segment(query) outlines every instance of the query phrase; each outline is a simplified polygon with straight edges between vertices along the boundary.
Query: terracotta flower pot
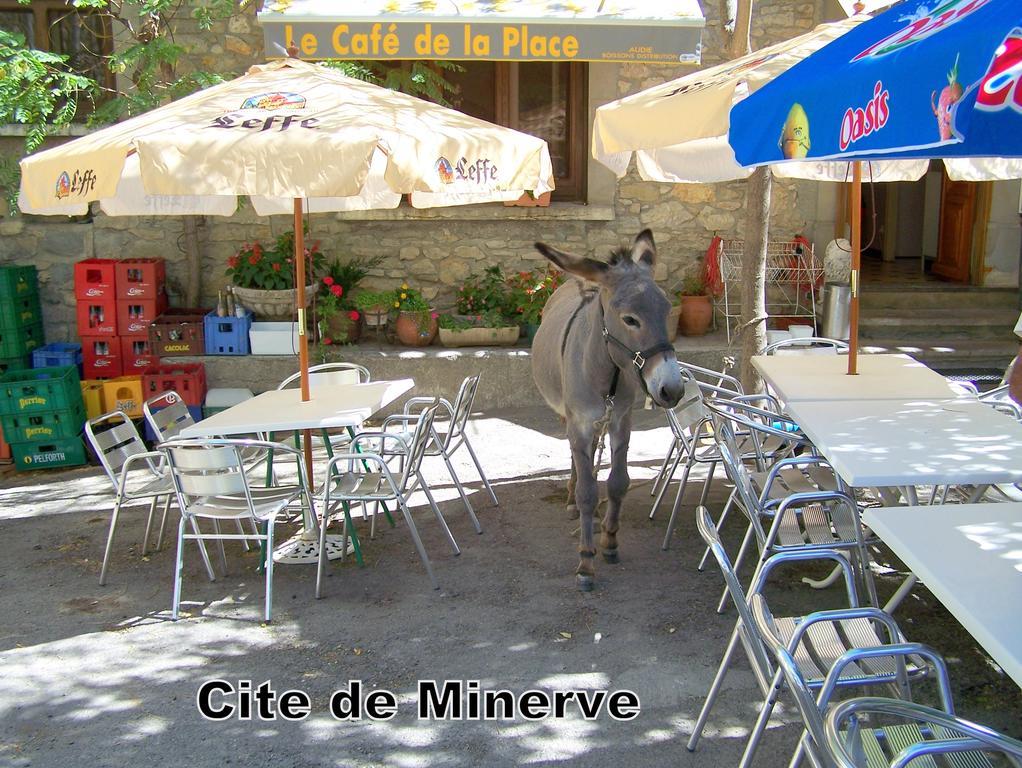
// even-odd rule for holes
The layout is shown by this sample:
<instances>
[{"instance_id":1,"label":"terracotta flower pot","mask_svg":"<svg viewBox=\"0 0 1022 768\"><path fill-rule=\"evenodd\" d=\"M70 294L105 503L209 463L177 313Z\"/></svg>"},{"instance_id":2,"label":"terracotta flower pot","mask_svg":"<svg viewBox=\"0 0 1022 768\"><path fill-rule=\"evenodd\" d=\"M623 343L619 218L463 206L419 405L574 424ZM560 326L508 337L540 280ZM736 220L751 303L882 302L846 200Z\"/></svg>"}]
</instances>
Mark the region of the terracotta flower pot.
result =
<instances>
[{"instance_id":1,"label":"terracotta flower pot","mask_svg":"<svg viewBox=\"0 0 1022 768\"><path fill-rule=\"evenodd\" d=\"M673 343L678 336L681 312L681 304L671 306L667 319L668 342Z\"/></svg>"},{"instance_id":2,"label":"terracotta flower pot","mask_svg":"<svg viewBox=\"0 0 1022 768\"><path fill-rule=\"evenodd\" d=\"M355 343L359 340L361 329L361 318L357 320L352 320L348 311L343 311L320 320L320 338L325 344L328 339L333 344Z\"/></svg>"},{"instance_id":3,"label":"terracotta flower pot","mask_svg":"<svg viewBox=\"0 0 1022 768\"><path fill-rule=\"evenodd\" d=\"M438 322L431 312L420 311L408 312L403 311L398 313L395 323L395 332L399 341L406 346L427 346L432 344L438 333Z\"/></svg>"},{"instance_id":4,"label":"terracotta flower pot","mask_svg":"<svg viewBox=\"0 0 1022 768\"><path fill-rule=\"evenodd\" d=\"M711 324L713 311L712 298L708 295L693 296L681 295L680 333L686 336L700 336L706 334Z\"/></svg>"},{"instance_id":5,"label":"terracotta flower pot","mask_svg":"<svg viewBox=\"0 0 1022 768\"><path fill-rule=\"evenodd\" d=\"M235 295L246 308L251 309L257 319L280 320L288 320L294 317L296 305L297 289L267 290L234 286L233 290ZM315 283L306 287L305 292L305 308L309 307L319 287Z\"/></svg>"}]
</instances>

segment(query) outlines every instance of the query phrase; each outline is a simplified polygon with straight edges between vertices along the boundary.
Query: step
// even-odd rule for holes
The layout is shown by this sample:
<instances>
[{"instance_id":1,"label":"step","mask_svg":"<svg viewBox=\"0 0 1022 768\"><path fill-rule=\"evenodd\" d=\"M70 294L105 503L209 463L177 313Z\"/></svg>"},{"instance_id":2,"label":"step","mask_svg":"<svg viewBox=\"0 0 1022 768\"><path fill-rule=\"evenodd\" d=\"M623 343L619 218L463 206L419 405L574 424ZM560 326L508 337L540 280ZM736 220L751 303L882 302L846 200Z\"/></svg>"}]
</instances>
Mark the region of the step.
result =
<instances>
[{"instance_id":1,"label":"step","mask_svg":"<svg viewBox=\"0 0 1022 768\"><path fill-rule=\"evenodd\" d=\"M864 312L875 309L903 308L907 310L931 308L946 308L950 309L995 307L1014 310L1017 316L1019 312L1019 290L1012 288L981 288L972 286L950 285L941 288L901 286L870 286L863 282L860 293L860 307Z\"/></svg>"},{"instance_id":2,"label":"step","mask_svg":"<svg viewBox=\"0 0 1022 768\"><path fill-rule=\"evenodd\" d=\"M959 307L955 309L920 308L909 311L892 309L872 309L864 311L860 317L860 331L863 337L881 337L907 339L941 339L946 337L1002 339L1009 340L1013 337L1012 331L1018 319L1018 313L1015 309L994 307L982 308Z\"/></svg>"},{"instance_id":3,"label":"step","mask_svg":"<svg viewBox=\"0 0 1022 768\"><path fill-rule=\"evenodd\" d=\"M972 338L950 337L943 338L939 341L918 342L889 338L861 339L861 349L873 353L905 353L936 369L944 371L986 369L1003 371L1019 351L1018 339L996 340L980 340Z\"/></svg>"}]
</instances>

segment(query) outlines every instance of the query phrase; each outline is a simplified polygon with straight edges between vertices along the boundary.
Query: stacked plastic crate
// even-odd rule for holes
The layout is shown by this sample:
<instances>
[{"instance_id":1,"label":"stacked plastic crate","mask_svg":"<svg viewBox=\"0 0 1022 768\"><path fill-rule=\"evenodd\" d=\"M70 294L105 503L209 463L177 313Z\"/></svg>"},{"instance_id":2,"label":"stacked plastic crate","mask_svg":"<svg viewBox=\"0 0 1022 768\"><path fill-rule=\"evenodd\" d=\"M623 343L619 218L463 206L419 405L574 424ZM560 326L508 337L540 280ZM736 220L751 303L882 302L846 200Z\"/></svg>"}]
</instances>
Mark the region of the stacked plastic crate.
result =
<instances>
[{"instance_id":1,"label":"stacked plastic crate","mask_svg":"<svg viewBox=\"0 0 1022 768\"><path fill-rule=\"evenodd\" d=\"M44 344L44 336L36 270L34 266L0 266L0 376L10 372L30 368L30 356L33 351ZM5 436L0 425L0 461L6 462L11 459L10 438Z\"/></svg>"},{"instance_id":2,"label":"stacked plastic crate","mask_svg":"<svg viewBox=\"0 0 1022 768\"><path fill-rule=\"evenodd\" d=\"M11 448L16 469L20 471L81 465L86 463L86 455L81 435L85 419L85 413L77 367L73 365L49 368L11 370L0 376L0 423Z\"/></svg>"},{"instance_id":3,"label":"stacked plastic crate","mask_svg":"<svg viewBox=\"0 0 1022 768\"><path fill-rule=\"evenodd\" d=\"M106 412L120 409L132 418L142 417L142 372L160 361L153 353L149 339L149 324L166 309L168 304L165 281L165 265L162 259L113 260L96 258L79 262L74 269L78 327L82 342L84 384L82 389L89 406L88 412L91 419L96 409Z\"/></svg>"}]
</instances>

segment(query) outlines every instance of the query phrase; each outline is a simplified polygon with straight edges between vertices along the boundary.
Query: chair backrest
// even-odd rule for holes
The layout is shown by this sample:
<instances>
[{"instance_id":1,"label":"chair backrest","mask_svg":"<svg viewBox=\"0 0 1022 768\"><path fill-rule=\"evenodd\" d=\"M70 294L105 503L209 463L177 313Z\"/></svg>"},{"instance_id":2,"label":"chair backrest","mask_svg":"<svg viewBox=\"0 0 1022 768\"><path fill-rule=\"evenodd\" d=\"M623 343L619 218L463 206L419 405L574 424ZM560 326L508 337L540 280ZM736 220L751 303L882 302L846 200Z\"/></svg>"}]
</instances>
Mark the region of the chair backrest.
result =
<instances>
[{"instance_id":1,"label":"chair backrest","mask_svg":"<svg viewBox=\"0 0 1022 768\"><path fill-rule=\"evenodd\" d=\"M771 355L780 350L793 353L798 352L807 352L815 354L837 354L849 351L849 344L843 340L813 336L811 337L798 337L780 340L766 345L763 355Z\"/></svg>"},{"instance_id":2,"label":"chair backrest","mask_svg":"<svg viewBox=\"0 0 1022 768\"><path fill-rule=\"evenodd\" d=\"M738 505L752 527L760 550L765 546L766 538L760 519L760 505L758 496L753 486L749 472L743 461L734 428L726 412L711 403L707 405L719 454L727 475L735 487Z\"/></svg>"},{"instance_id":3,"label":"chair backrest","mask_svg":"<svg viewBox=\"0 0 1022 768\"><path fill-rule=\"evenodd\" d=\"M240 496L246 499L251 512L252 502L245 474L240 449L249 441L199 438L195 439L178 439L161 443L160 449L167 457L182 512L189 513L199 500L219 496Z\"/></svg>"},{"instance_id":4,"label":"chair backrest","mask_svg":"<svg viewBox=\"0 0 1022 768\"><path fill-rule=\"evenodd\" d=\"M183 400L175 391L166 391L146 401L143 405L143 409L145 418L160 442L175 438L183 428L193 425L195 421Z\"/></svg>"},{"instance_id":5,"label":"chair backrest","mask_svg":"<svg viewBox=\"0 0 1022 768\"><path fill-rule=\"evenodd\" d=\"M701 382L707 383L719 388L731 391L736 394L744 394L743 386L737 378L723 371L718 371L689 363L679 361L678 364L683 373Z\"/></svg>"},{"instance_id":6,"label":"chair backrest","mask_svg":"<svg viewBox=\"0 0 1022 768\"><path fill-rule=\"evenodd\" d=\"M123 411L113 411L86 422L85 429L88 441L116 491L119 484L118 476L124 464L131 456L147 452L146 446L133 423ZM150 463L150 470L155 471L155 466Z\"/></svg>"},{"instance_id":7,"label":"chair backrest","mask_svg":"<svg viewBox=\"0 0 1022 768\"><path fill-rule=\"evenodd\" d=\"M434 418L439 404L439 398L434 398L432 402L424 406L420 412L415 429L409 442L407 458L405 462L400 484L401 489L406 488L408 483L418 472L430 440L432 439Z\"/></svg>"},{"instance_id":8,"label":"chair backrest","mask_svg":"<svg viewBox=\"0 0 1022 768\"><path fill-rule=\"evenodd\" d=\"M478 386L480 375L476 374L464 379L459 390L457 397L453 405L453 414L451 423L444 441L446 446L454 439L463 433L471 413Z\"/></svg>"},{"instance_id":9,"label":"chair backrest","mask_svg":"<svg viewBox=\"0 0 1022 768\"><path fill-rule=\"evenodd\" d=\"M700 426L708 417L708 413L704 405L700 384L696 379L690 377L681 369L685 379L682 397L673 409L667 409L667 417L669 425L676 438L680 440L687 440L689 436L686 432L691 432L694 437L696 428Z\"/></svg>"},{"instance_id":10,"label":"chair backrest","mask_svg":"<svg viewBox=\"0 0 1022 768\"><path fill-rule=\"evenodd\" d=\"M370 372L366 367L355 363L339 362L330 362L309 367L309 380L310 388L314 389L321 386L335 386L340 385L366 383L371 380ZM277 390L289 388L300 381L300 372L296 372L283 380L278 386Z\"/></svg>"}]
</instances>

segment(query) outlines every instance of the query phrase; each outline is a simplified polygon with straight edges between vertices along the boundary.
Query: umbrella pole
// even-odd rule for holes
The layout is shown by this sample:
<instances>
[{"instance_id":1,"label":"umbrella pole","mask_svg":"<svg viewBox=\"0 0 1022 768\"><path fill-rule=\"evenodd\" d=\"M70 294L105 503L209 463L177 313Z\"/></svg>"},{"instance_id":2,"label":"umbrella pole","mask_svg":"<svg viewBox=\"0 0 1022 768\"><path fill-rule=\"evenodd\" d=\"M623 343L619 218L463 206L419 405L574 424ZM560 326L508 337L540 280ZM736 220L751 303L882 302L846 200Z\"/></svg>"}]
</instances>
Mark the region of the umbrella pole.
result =
<instances>
[{"instance_id":1,"label":"umbrella pole","mask_svg":"<svg viewBox=\"0 0 1022 768\"><path fill-rule=\"evenodd\" d=\"M294 256L296 268L297 311L298 319L300 385L302 402L310 400L308 348L308 340L306 332L305 301L305 293L306 279L305 268L303 216L302 198L294 198ZM303 448L308 479L311 488L313 484L312 451L310 430L303 430Z\"/></svg>"},{"instance_id":2,"label":"umbrella pole","mask_svg":"<svg viewBox=\"0 0 1022 768\"><path fill-rule=\"evenodd\" d=\"M861 164L858 160L853 165L853 171L852 190L850 204L851 210L850 218L851 234L851 264L850 283L851 293L849 317L849 339L848 374L853 375L857 374L859 306L859 277L861 262Z\"/></svg>"}]
</instances>

